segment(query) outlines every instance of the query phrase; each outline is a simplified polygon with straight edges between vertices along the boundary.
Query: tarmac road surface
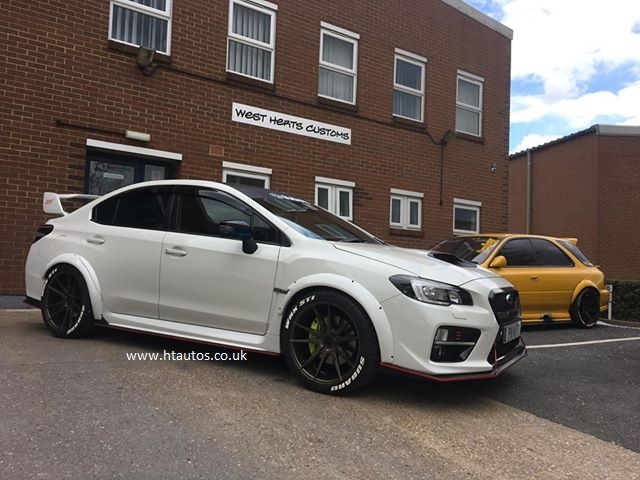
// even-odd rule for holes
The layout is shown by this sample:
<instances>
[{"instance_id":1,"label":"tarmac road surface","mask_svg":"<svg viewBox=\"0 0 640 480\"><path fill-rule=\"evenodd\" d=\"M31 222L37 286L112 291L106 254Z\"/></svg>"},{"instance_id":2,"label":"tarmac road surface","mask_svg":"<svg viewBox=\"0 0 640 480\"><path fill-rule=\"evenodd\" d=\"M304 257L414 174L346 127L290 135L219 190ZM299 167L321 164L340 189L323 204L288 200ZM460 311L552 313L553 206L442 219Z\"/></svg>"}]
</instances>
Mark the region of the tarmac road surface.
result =
<instances>
[{"instance_id":1,"label":"tarmac road surface","mask_svg":"<svg viewBox=\"0 0 640 480\"><path fill-rule=\"evenodd\" d=\"M492 383L446 385L388 374L380 376L369 388L348 397L329 397L310 392L296 384L280 358L247 354L247 361L127 361L126 352L232 352L154 337L102 330L93 339L59 340L48 334L37 311L0 311L0 479L76 479L106 478L141 479L218 478L311 479L530 479L640 479L640 454L602 439L597 427L591 435L570 427L572 422L545 419L509 388L523 389L537 370L525 367L531 356ZM640 342L629 341L627 347L640 350ZM553 388L553 382L535 384L542 388ZM639 399L637 387L628 391ZM496 400L505 395L506 403Z\"/></svg>"}]
</instances>

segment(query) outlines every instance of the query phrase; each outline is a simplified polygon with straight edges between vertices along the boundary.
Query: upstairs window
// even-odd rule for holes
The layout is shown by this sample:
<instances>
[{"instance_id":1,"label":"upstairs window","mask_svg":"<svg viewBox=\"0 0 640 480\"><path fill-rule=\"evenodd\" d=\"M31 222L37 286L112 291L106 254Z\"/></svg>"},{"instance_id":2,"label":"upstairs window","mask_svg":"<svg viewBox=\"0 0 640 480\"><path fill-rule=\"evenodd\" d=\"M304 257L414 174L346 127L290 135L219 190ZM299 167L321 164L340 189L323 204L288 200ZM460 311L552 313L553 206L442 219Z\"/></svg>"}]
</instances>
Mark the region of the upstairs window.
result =
<instances>
[{"instance_id":1,"label":"upstairs window","mask_svg":"<svg viewBox=\"0 0 640 480\"><path fill-rule=\"evenodd\" d=\"M456 131L476 136L482 136L482 116L483 78L462 71L458 71L457 83L456 122Z\"/></svg>"},{"instance_id":2,"label":"upstairs window","mask_svg":"<svg viewBox=\"0 0 640 480\"><path fill-rule=\"evenodd\" d=\"M277 5L261 0L256 0L249 2L238 0L231 0L229 15L228 48L227 70L231 72L273 84L275 44L275 24Z\"/></svg>"},{"instance_id":3,"label":"upstairs window","mask_svg":"<svg viewBox=\"0 0 640 480\"><path fill-rule=\"evenodd\" d=\"M423 122L424 98L424 75L426 58L397 49L396 48L394 73L393 112L394 116L405 118L419 122Z\"/></svg>"},{"instance_id":4,"label":"upstairs window","mask_svg":"<svg viewBox=\"0 0 640 480\"><path fill-rule=\"evenodd\" d=\"M356 93L357 67L357 50L359 35L323 22L321 28L318 95L330 99L355 105Z\"/></svg>"},{"instance_id":5,"label":"upstairs window","mask_svg":"<svg viewBox=\"0 0 640 480\"><path fill-rule=\"evenodd\" d=\"M315 204L346 220L353 220L353 190L355 186L354 182L339 180L323 177L315 177L316 185Z\"/></svg>"},{"instance_id":6,"label":"upstairs window","mask_svg":"<svg viewBox=\"0 0 640 480\"><path fill-rule=\"evenodd\" d=\"M110 7L109 39L131 45L145 47L166 54L170 54L171 16L171 0L111 0Z\"/></svg>"}]
</instances>

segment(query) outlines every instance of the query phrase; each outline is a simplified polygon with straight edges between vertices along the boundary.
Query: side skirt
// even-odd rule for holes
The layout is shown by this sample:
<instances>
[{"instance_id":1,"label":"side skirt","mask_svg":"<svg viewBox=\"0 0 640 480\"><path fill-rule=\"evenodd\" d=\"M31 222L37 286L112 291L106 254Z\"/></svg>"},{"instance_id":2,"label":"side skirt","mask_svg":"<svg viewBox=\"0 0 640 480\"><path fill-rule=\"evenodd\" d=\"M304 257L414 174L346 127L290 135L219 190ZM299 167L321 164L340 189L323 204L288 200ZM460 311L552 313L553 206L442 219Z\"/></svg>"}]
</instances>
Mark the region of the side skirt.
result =
<instances>
[{"instance_id":1,"label":"side skirt","mask_svg":"<svg viewBox=\"0 0 640 480\"><path fill-rule=\"evenodd\" d=\"M180 340L233 349L242 349L256 353L271 355L280 355L280 340L278 336L270 335L263 336L236 332L208 327L175 322L116 314L110 313L106 319L103 315L100 321L96 321L95 325L99 327L136 332Z\"/></svg>"}]
</instances>

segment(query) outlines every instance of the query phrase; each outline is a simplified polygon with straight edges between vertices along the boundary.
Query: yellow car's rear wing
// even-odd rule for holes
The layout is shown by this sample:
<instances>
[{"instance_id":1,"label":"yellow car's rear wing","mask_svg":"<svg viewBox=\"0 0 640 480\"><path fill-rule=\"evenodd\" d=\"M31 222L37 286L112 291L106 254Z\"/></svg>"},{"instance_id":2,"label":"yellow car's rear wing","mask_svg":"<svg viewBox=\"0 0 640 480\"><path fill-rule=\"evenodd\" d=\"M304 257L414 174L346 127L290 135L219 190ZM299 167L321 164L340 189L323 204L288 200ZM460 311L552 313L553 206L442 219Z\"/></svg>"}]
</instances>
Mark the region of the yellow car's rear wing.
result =
<instances>
[{"instance_id":1,"label":"yellow car's rear wing","mask_svg":"<svg viewBox=\"0 0 640 480\"><path fill-rule=\"evenodd\" d=\"M560 239L568 242L574 245L577 245L578 239L576 238L560 238Z\"/></svg>"},{"instance_id":2,"label":"yellow car's rear wing","mask_svg":"<svg viewBox=\"0 0 640 480\"><path fill-rule=\"evenodd\" d=\"M57 194L53 192L45 192L43 198L43 209L45 213L53 215L64 216L68 214L63 208L61 202L62 200L79 199L88 199L92 200L100 197L99 195L81 194Z\"/></svg>"}]
</instances>

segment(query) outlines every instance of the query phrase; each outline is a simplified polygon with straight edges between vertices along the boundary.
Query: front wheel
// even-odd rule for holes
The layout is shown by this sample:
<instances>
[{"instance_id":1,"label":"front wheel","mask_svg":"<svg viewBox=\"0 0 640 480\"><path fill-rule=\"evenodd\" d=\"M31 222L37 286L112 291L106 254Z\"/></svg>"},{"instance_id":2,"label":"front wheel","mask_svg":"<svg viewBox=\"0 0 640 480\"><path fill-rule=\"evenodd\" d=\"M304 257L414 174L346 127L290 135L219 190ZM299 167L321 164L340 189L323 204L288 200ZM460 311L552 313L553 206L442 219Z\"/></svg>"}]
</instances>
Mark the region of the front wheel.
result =
<instances>
[{"instance_id":1,"label":"front wheel","mask_svg":"<svg viewBox=\"0 0 640 480\"><path fill-rule=\"evenodd\" d=\"M302 297L290 307L283 320L282 335L282 347L284 357L289 367L296 375L298 380L307 387L315 391L328 394L335 394L351 392L368 384L377 375L380 359L379 349L375 331L368 317L361 307L350 298L340 293L326 290L317 290Z\"/></svg>"},{"instance_id":2,"label":"front wheel","mask_svg":"<svg viewBox=\"0 0 640 480\"><path fill-rule=\"evenodd\" d=\"M580 328L591 328L595 326L598 320L600 311L599 298L599 293L593 288L586 288L580 292L570 307L570 313L571 319L574 325Z\"/></svg>"},{"instance_id":3,"label":"front wheel","mask_svg":"<svg viewBox=\"0 0 640 480\"><path fill-rule=\"evenodd\" d=\"M89 294L84 278L76 269L68 265L58 265L48 273L43 291L42 302L42 312L44 323L55 336L63 338L75 338L88 335L93 327L94 321Z\"/></svg>"}]
</instances>

